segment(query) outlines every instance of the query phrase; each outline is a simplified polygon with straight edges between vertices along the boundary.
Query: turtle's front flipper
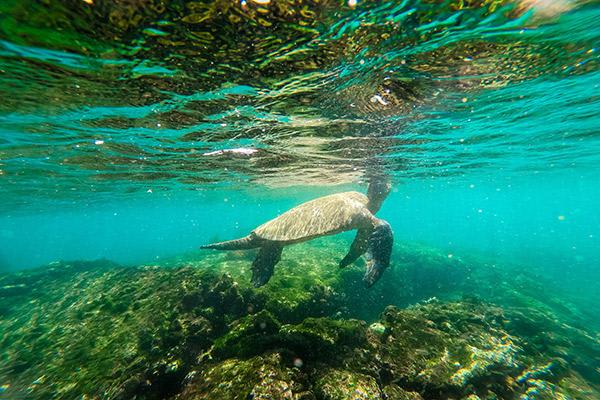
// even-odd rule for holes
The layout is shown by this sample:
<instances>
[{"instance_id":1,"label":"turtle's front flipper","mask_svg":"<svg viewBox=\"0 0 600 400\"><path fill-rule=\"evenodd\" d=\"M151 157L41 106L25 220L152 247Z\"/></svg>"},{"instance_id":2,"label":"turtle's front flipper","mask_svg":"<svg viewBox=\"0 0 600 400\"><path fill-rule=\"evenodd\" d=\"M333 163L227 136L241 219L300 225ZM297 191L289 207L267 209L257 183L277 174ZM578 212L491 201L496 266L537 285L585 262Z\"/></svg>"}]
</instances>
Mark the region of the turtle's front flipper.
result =
<instances>
[{"instance_id":1,"label":"turtle's front flipper","mask_svg":"<svg viewBox=\"0 0 600 400\"><path fill-rule=\"evenodd\" d=\"M363 279L364 282L367 287L371 287L381 276L384 270L389 266L393 243L393 233L389 223L383 220L378 220L375 227L368 239L368 245L366 257L367 261L367 269Z\"/></svg>"},{"instance_id":2,"label":"turtle's front flipper","mask_svg":"<svg viewBox=\"0 0 600 400\"><path fill-rule=\"evenodd\" d=\"M275 265L280 261L282 252L283 246L274 242L263 243L252 265L252 282L255 287L259 287L265 285L269 280L273 273Z\"/></svg>"},{"instance_id":3,"label":"turtle's front flipper","mask_svg":"<svg viewBox=\"0 0 600 400\"><path fill-rule=\"evenodd\" d=\"M368 244L368 240L371 230L369 229L359 229L347 255L340 261L339 266L342 268L347 266L357 260L360 256L366 252Z\"/></svg>"}]
</instances>

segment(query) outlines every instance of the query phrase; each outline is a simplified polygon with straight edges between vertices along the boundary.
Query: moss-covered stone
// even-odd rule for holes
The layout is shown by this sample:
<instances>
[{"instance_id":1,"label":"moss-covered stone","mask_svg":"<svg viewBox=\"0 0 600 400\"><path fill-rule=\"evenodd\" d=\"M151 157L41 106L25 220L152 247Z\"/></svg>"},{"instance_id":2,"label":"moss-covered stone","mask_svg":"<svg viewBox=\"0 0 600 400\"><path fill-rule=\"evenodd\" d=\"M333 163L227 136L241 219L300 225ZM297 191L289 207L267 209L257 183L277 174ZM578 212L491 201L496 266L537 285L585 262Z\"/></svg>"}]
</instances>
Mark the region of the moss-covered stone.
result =
<instances>
[{"instance_id":1,"label":"moss-covered stone","mask_svg":"<svg viewBox=\"0 0 600 400\"><path fill-rule=\"evenodd\" d=\"M433 250L403 249L402 263L370 291L360 287L361 265L339 271L332 260L347 249L345 244L308 252L301 246L290 248L294 262L283 260L271 283L262 289L250 287L246 258L211 255L193 262L183 261L169 268L156 266L125 268L102 261L94 263L58 263L42 270L0 275L0 286L26 285L27 289L3 296L0 320L0 383L5 397L12 398L26 391L30 399L96 397L110 399L211 398L287 398L310 400L352 397L398 399L538 399L562 398L585 400L600 397L600 342L592 327L580 324L585 314L566 314L573 306L566 302L560 308L523 283L508 292L494 290L494 284L502 288L506 273L468 259L435 256ZM413 284L410 271L429 263L427 275L414 274L415 279L429 279L442 283L436 297L425 301L420 293L409 294L400 289ZM538 279L524 274L518 279L535 286ZM487 292L488 300L507 305L501 307L479 300ZM409 298L420 304L404 308ZM452 268L464 269L460 274L449 272ZM394 302L379 317L375 314ZM348 316L368 316L366 321Z\"/></svg>"},{"instance_id":2,"label":"moss-covered stone","mask_svg":"<svg viewBox=\"0 0 600 400\"><path fill-rule=\"evenodd\" d=\"M290 349L308 359L317 359L328 358L331 362L341 356L345 356L355 348L360 348L367 345L366 336L366 323L356 320L334 320L327 318L307 318L302 324L296 325L286 325L281 328L280 335L282 342Z\"/></svg>"},{"instance_id":3,"label":"moss-covered stone","mask_svg":"<svg viewBox=\"0 0 600 400\"><path fill-rule=\"evenodd\" d=\"M565 342L553 344L556 339L546 333L545 338L527 335L515 329L511 320L524 318L520 310L506 310L480 303L465 302L453 303L442 303L435 301L405 309L388 308L384 314L382 322L386 327L386 335L370 337L387 380L394 381L400 377L403 387L415 390L426 398L444 398L449 395L458 398L472 398L477 395L483 398L517 398L522 395L531 397L538 392L545 399L550 391L556 396L570 396L583 399L588 397L584 389L577 392L564 389L571 378L567 374L581 374L577 362L568 363L563 359L551 357L564 349ZM570 354L600 354L593 339L574 332L567 326L555 326L551 319L539 318L534 325L549 328L548 332L565 332L560 337L582 343L581 347ZM544 343L544 351L532 349L530 340ZM545 365L535 365L542 360L546 360Z\"/></svg>"},{"instance_id":4,"label":"moss-covered stone","mask_svg":"<svg viewBox=\"0 0 600 400\"><path fill-rule=\"evenodd\" d=\"M236 356L241 357L246 357L259 354L277 345L278 341L277 335L281 324L266 310L259 311L259 313L245 317L233 323L229 332L215 341L212 351L213 356L224 357Z\"/></svg>"},{"instance_id":5,"label":"moss-covered stone","mask_svg":"<svg viewBox=\"0 0 600 400\"><path fill-rule=\"evenodd\" d=\"M93 263L58 263L48 269L6 276L2 279L24 282L32 289L15 297L0 323L2 356L7 368L1 371L2 381L11 384L5 392L12 397L12 389L29 388L30 398L47 398L55 393L62 397L94 396L99 395L120 398L165 396L178 390L179 384L197 357L210 347L216 335L226 326L225 321L239 318L245 311L246 299L229 277L223 277L192 268L167 269L155 267L125 268L101 261ZM40 376L45 376L42 382L32 385Z\"/></svg>"},{"instance_id":6,"label":"moss-covered stone","mask_svg":"<svg viewBox=\"0 0 600 400\"><path fill-rule=\"evenodd\" d=\"M391 384L384 387L382 391L384 395L387 400L423 400L419 393L407 391L403 389L399 386L395 384Z\"/></svg>"},{"instance_id":7,"label":"moss-covered stone","mask_svg":"<svg viewBox=\"0 0 600 400\"><path fill-rule=\"evenodd\" d=\"M303 392L303 387L296 382L297 371L283 366L280 355L273 353L244 360L234 358L225 360L219 363L208 366L201 372L194 371L188 375L188 382L181 394L176 398L188 400L196 399L217 400L227 399L236 400L259 399L265 400L272 399L292 400L298 398L297 395Z\"/></svg>"},{"instance_id":8,"label":"moss-covered stone","mask_svg":"<svg viewBox=\"0 0 600 400\"><path fill-rule=\"evenodd\" d=\"M346 355L354 349L368 345L366 338L366 326L364 322L356 320L334 320L326 318L308 318L298 325L281 325L268 311L264 310L256 314L245 317L233 323L229 332L216 340L211 351L211 356L220 358L231 357L249 357L272 349L285 351L291 355L306 360L318 360L324 358L329 358L330 362Z\"/></svg>"},{"instance_id":9,"label":"moss-covered stone","mask_svg":"<svg viewBox=\"0 0 600 400\"><path fill-rule=\"evenodd\" d=\"M322 374L317 380L315 384L315 393L324 400L382 400L384 399L375 379L370 376L344 370L331 369Z\"/></svg>"},{"instance_id":10,"label":"moss-covered stone","mask_svg":"<svg viewBox=\"0 0 600 400\"><path fill-rule=\"evenodd\" d=\"M383 314L383 323L386 327L387 336L375 343L382 361L392 376L402 376L410 387L416 388L421 392L433 396L437 393L454 393L459 394L468 392L472 386L484 388L495 383L495 374L506 374L519 369L516 357L517 348L512 337L502 330L497 321L499 310L467 303L442 304L434 302L405 310L390 308Z\"/></svg>"}]
</instances>

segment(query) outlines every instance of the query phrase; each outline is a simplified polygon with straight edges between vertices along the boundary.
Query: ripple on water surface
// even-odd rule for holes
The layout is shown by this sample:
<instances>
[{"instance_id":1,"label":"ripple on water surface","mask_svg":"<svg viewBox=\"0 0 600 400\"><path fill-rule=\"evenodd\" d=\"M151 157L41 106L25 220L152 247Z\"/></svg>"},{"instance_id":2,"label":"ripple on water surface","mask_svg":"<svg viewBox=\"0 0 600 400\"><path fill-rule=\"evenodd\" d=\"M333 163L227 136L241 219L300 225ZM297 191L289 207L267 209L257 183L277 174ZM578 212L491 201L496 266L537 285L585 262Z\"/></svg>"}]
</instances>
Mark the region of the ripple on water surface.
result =
<instances>
[{"instance_id":1,"label":"ripple on water surface","mask_svg":"<svg viewBox=\"0 0 600 400\"><path fill-rule=\"evenodd\" d=\"M333 1L289 3L220 0L210 3L191 1L172 3L153 1L7 1L0 5L0 88L4 94L0 110L0 179L5 208L29 203L32 194L53 203L92 198L117 197L148 190L148 181L157 190L201 189L215 184L237 187L255 183L277 186L355 182L371 170L384 170L397 177L463 176L473 174L508 173L563 168L588 169L598 165L598 50L599 32L595 25L600 12L596 2L415 1L346 3Z\"/></svg>"}]
</instances>

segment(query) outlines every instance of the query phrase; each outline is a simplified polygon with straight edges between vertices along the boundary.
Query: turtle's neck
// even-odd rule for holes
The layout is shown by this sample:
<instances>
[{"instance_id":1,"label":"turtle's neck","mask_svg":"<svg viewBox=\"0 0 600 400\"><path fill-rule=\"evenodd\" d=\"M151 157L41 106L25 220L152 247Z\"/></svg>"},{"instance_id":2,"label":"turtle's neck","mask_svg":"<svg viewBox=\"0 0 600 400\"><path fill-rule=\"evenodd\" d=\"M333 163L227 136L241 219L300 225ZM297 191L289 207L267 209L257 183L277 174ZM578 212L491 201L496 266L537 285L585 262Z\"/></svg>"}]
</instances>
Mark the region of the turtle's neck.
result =
<instances>
[{"instance_id":1,"label":"turtle's neck","mask_svg":"<svg viewBox=\"0 0 600 400\"><path fill-rule=\"evenodd\" d=\"M375 214L379 211L380 207L381 209L382 201L378 201L371 199L368 200L367 206L368 210L373 214Z\"/></svg>"}]
</instances>

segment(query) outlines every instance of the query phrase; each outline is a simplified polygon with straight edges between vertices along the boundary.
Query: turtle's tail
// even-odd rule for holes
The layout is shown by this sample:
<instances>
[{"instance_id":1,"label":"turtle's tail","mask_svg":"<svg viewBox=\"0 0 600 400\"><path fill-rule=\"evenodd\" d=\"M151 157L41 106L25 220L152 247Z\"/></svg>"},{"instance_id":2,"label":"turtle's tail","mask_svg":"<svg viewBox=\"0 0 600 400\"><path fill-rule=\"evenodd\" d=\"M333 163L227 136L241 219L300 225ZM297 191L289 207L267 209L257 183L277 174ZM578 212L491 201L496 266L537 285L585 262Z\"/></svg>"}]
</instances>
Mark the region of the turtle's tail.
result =
<instances>
[{"instance_id":1,"label":"turtle's tail","mask_svg":"<svg viewBox=\"0 0 600 400\"><path fill-rule=\"evenodd\" d=\"M201 249L229 250L242 250L251 249L255 248L260 247L259 240L257 240L255 236L251 234L245 237L238 239L216 243L200 246Z\"/></svg>"}]
</instances>

